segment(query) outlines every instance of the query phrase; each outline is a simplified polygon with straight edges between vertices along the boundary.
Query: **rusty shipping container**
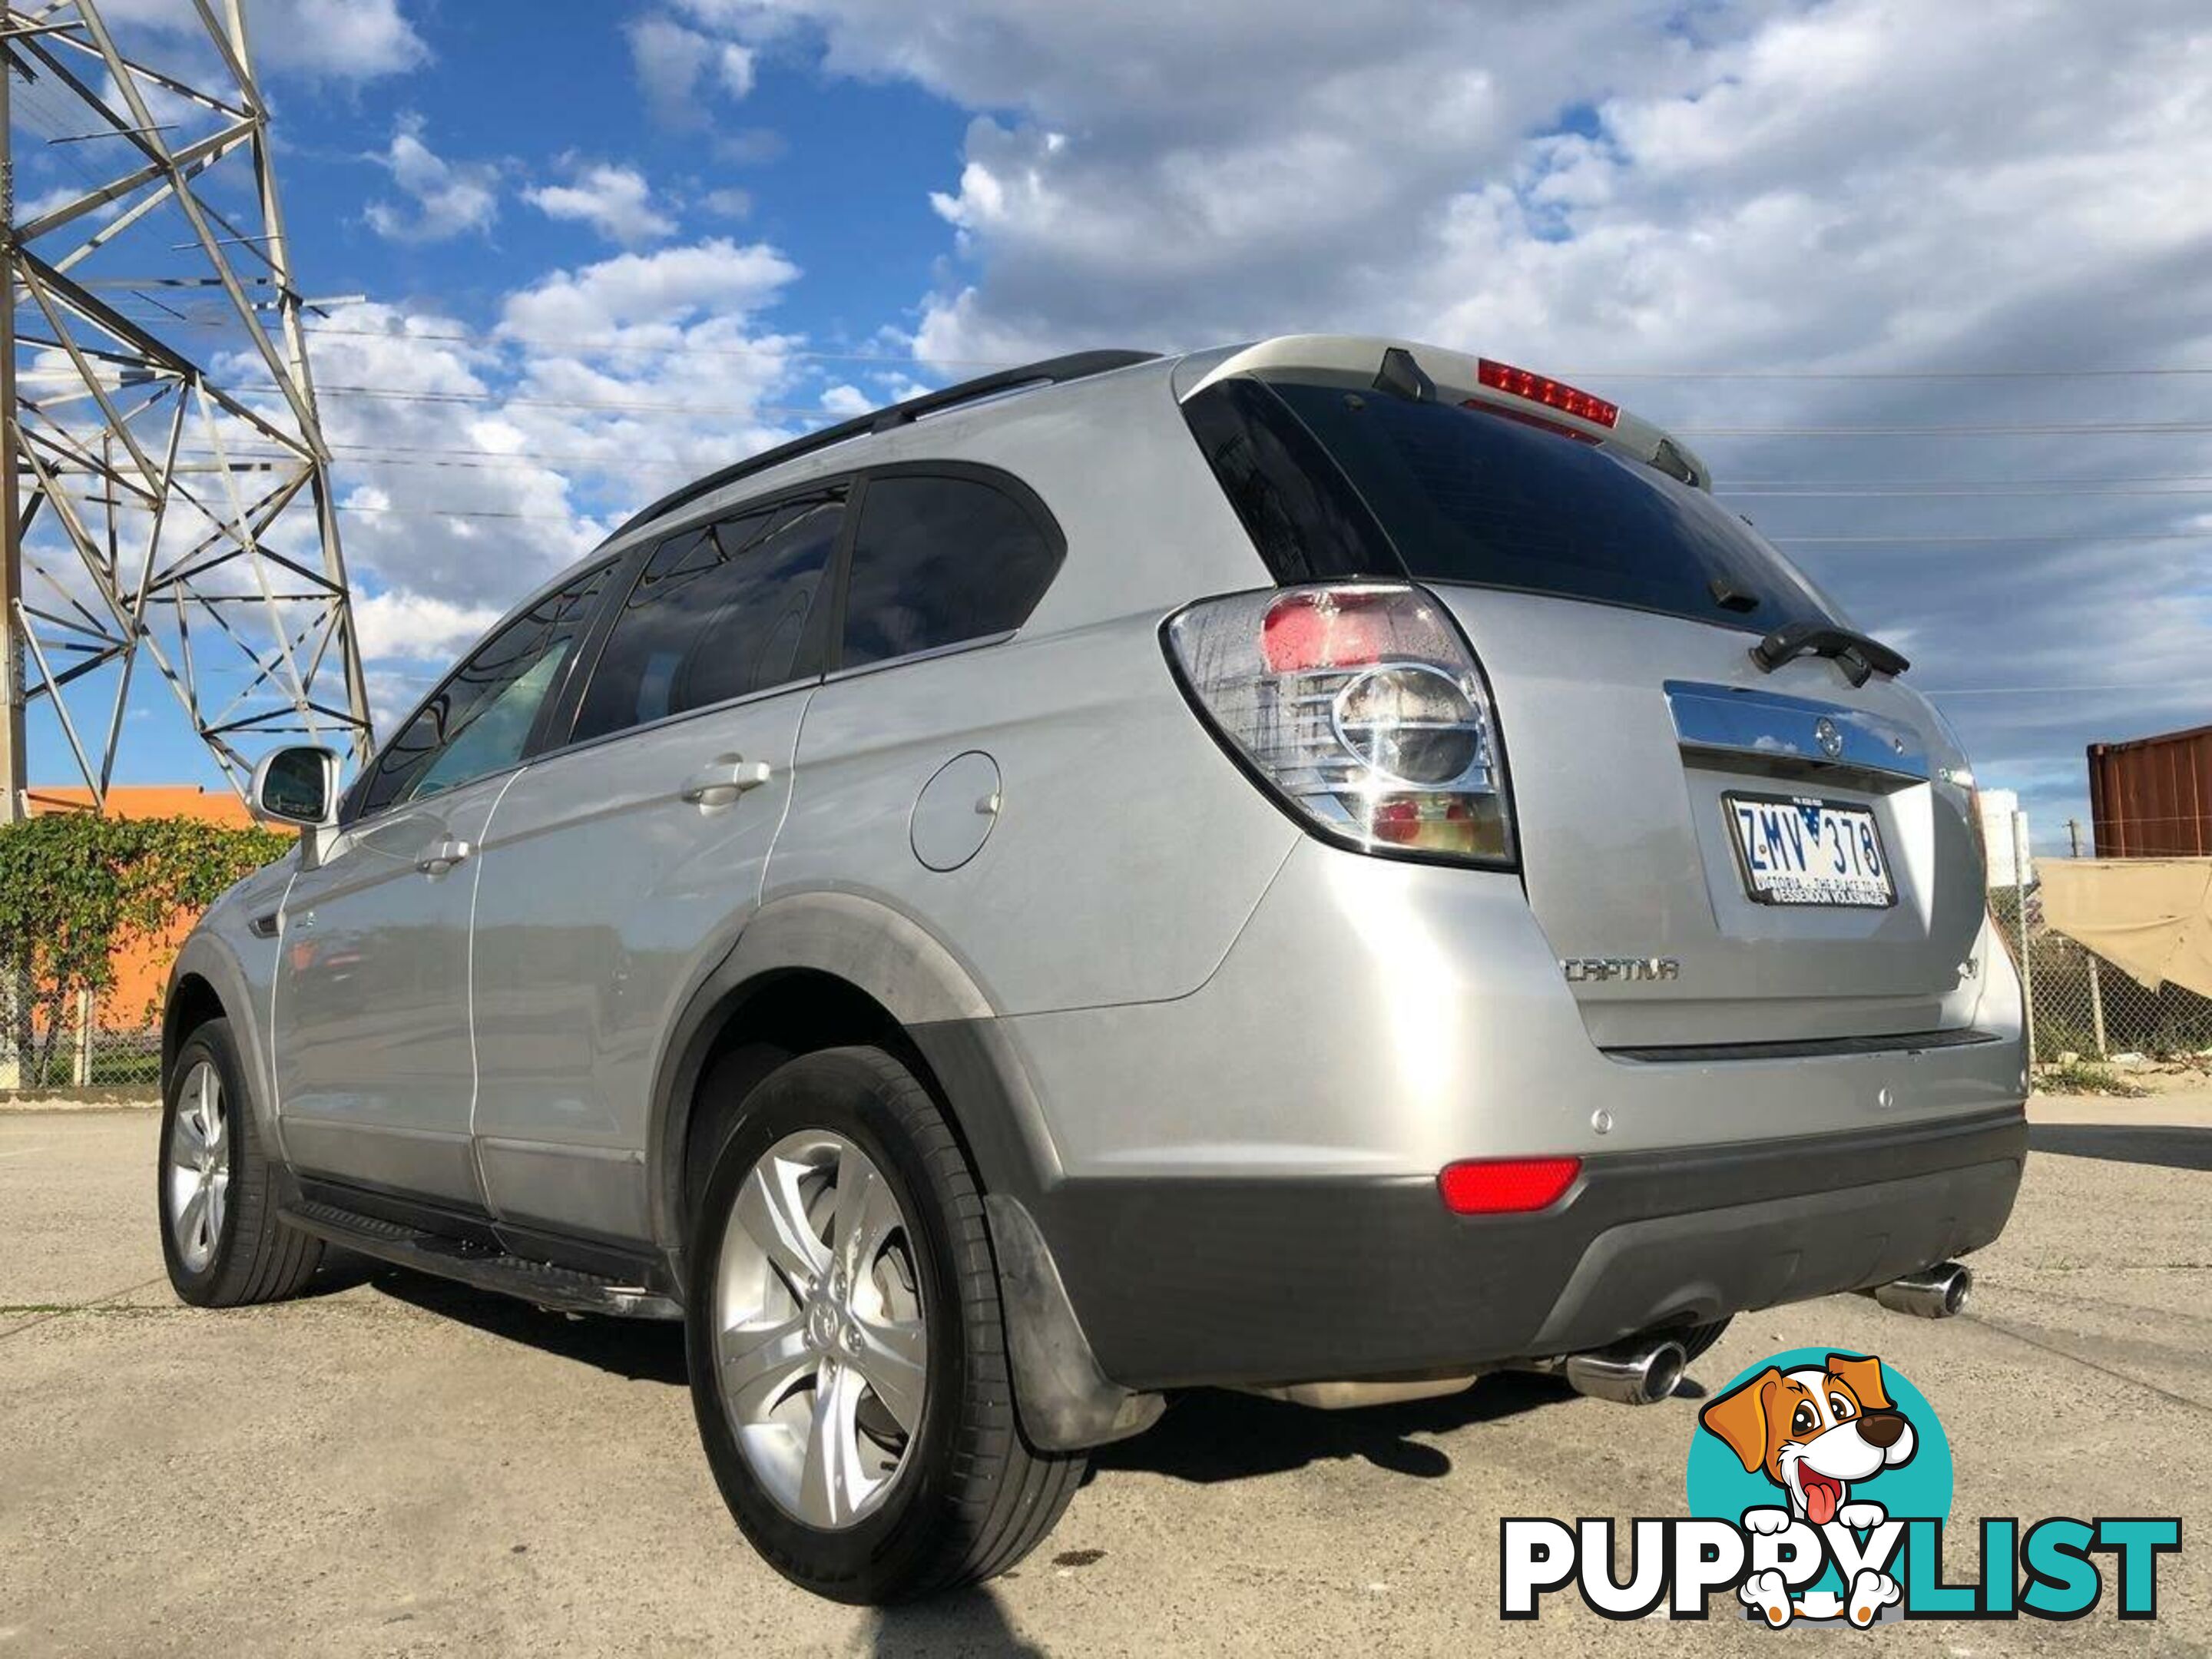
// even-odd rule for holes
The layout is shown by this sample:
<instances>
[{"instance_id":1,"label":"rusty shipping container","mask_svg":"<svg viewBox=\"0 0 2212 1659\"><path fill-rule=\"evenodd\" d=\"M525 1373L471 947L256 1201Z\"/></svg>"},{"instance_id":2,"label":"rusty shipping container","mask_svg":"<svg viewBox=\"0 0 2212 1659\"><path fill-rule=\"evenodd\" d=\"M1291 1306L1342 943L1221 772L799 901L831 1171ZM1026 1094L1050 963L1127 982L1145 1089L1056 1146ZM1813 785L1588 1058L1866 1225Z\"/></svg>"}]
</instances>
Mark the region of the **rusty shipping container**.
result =
<instances>
[{"instance_id":1,"label":"rusty shipping container","mask_svg":"<svg viewBox=\"0 0 2212 1659\"><path fill-rule=\"evenodd\" d=\"M2212 725L2136 740L2089 744L2087 763L2096 855L2100 857L2197 857L2212 855Z\"/></svg>"}]
</instances>

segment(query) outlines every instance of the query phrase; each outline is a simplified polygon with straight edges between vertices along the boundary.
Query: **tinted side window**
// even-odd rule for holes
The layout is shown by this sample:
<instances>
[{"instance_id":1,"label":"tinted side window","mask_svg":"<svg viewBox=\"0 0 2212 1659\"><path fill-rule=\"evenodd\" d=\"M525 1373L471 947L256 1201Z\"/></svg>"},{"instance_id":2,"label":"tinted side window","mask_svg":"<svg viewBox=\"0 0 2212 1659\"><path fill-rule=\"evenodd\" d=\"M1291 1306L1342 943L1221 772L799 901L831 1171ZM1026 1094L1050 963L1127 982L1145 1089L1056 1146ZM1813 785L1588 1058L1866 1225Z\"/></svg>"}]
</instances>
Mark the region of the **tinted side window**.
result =
<instances>
[{"instance_id":1,"label":"tinted side window","mask_svg":"<svg viewBox=\"0 0 2212 1659\"><path fill-rule=\"evenodd\" d=\"M837 499L818 495L679 533L661 543L646 564L608 635L573 730L573 739L580 741L782 684L797 677L802 639L838 533L843 507Z\"/></svg>"},{"instance_id":2,"label":"tinted side window","mask_svg":"<svg viewBox=\"0 0 2212 1659\"><path fill-rule=\"evenodd\" d=\"M866 491L853 556L842 647L842 666L855 666L1014 629L1027 619L1058 568L1060 551L1022 506L1006 493L963 477L895 477L872 478Z\"/></svg>"},{"instance_id":3,"label":"tinted side window","mask_svg":"<svg viewBox=\"0 0 2212 1659\"><path fill-rule=\"evenodd\" d=\"M410 720L374 763L362 786L360 813L370 813L414 797L434 793L514 764L520 759L539 708L553 688L590 619L592 603L614 568L606 564L549 593L484 641Z\"/></svg>"}]
</instances>

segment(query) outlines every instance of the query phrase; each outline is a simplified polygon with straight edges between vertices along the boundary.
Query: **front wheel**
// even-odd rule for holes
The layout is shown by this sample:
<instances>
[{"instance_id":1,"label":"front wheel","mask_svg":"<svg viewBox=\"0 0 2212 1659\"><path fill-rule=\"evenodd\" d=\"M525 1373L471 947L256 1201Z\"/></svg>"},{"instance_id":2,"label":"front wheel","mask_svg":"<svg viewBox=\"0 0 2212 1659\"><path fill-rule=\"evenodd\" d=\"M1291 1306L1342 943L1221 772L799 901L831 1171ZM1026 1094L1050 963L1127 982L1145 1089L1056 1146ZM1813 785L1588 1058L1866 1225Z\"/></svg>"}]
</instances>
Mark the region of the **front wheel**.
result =
<instances>
[{"instance_id":1,"label":"front wheel","mask_svg":"<svg viewBox=\"0 0 2212 1659\"><path fill-rule=\"evenodd\" d=\"M157 1160L158 1206L165 1262L172 1285L182 1300L202 1307L232 1307L295 1296L311 1280L323 1257L323 1243L286 1224L277 1215L275 1169L261 1145L228 1022L219 1018L198 1026L181 1045L171 1071Z\"/></svg>"},{"instance_id":2,"label":"front wheel","mask_svg":"<svg viewBox=\"0 0 2212 1659\"><path fill-rule=\"evenodd\" d=\"M878 1049L850 1047L801 1056L778 1068L746 1097L739 1121L716 1156L693 1227L686 1345L696 1413L711 1468L738 1526L769 1563L804 1589L860 1604L902 1600L992 1577L1018 1561L1047 1535L1080 1484L1084 1459L1038 1453L1024 1443L1014 1414L1001 1311L980 1194L962 1150L929 1094L901 1063Z\"/></svg>"}]
</instances>

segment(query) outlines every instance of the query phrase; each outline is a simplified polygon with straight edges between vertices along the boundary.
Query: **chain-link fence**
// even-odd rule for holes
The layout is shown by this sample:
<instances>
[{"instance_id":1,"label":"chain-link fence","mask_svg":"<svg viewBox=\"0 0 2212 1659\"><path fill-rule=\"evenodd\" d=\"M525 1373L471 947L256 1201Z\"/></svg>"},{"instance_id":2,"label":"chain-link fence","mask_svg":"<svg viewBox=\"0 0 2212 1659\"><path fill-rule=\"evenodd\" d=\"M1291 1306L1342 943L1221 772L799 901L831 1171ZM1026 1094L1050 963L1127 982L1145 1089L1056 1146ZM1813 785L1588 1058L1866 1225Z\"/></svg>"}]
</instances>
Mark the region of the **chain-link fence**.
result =
<instances>
[{"instance_id":1,"label":"chain-link fence","mask_svg":"<svg viewBox=\"0 0 2212 1659\"><path fill-rule=\"evenodd\" d=\"M105 1011L89 994L62 1000L33 997L21 975L0 971L0 1091L108 1087L157 1089L161 1039L158 1026L147 1009Z\"/></svg>"},{"instance_id":2,"label":"chain-link fence","mask_svg":"<svg viewBox=\"0 0 2212 1659\"><path fill-rule=\"evenodd\" d=\"M2133 1056L2160 1060L2205 1056L2212 1048L2212 999L2170 982L2154 991L2075 939L2051 929L2045 921L2033 868L2021 871L2026 880L1990 891L1990 909L2016 961L2022 964L2035 1063L2042 1066L2059 1066L2074 1060L2107 1060Z\"/></svg>"}]
</instances>

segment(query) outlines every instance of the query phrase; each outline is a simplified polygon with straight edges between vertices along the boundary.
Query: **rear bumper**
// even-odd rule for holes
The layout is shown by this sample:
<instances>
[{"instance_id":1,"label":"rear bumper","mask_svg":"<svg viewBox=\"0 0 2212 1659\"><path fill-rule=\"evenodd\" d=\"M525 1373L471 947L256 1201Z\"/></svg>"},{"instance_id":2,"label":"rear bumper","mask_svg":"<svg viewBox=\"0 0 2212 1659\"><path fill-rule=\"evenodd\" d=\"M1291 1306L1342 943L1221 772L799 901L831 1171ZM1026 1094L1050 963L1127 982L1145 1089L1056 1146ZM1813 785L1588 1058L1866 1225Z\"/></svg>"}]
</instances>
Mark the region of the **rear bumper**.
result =
<instances>
[{"instance_id":1,"label":"rear bumper","mask_svg":"<svg viewBox=\"0 0 2212 1659\"><path fill-rule=\"evenodd\" d=\"M1446 1212L1431 1177L1211 1178L1201 1176L1073 1179L1026 1197L1101 1370L1125 1389L1334 1380L1473 1369L1486 1363L1588 1349L1654 1326L1703 1322L1741 1311L1875 1285L1990 1243L2004 1227L2021 1177L2027 1139L2023 1110L2014 1106L1936 1121L1841 1133L1591 1157L1565 1200L1536 1216L1461 1218Z\"/></svg>"}]
</instances>

